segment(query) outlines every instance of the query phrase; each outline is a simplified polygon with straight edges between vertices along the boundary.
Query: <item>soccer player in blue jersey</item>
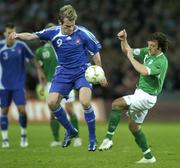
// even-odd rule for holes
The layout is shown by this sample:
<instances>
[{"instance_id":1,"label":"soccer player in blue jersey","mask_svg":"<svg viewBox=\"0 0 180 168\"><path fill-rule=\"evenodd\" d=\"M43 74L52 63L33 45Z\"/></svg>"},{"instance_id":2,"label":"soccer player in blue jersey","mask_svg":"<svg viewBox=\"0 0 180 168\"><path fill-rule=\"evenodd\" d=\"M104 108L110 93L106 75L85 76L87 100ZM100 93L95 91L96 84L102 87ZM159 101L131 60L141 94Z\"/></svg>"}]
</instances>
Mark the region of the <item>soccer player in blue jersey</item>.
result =
<instances>
[{"instance_id":1,"label":"soccer player in blue jersey","mask_svg":"<svg viewBox=\"0 0 180 168\"><path fill-rule=\"evenodd\" d=\"M2 148L7 148L11 145L9 145L8 136L8 119L7 115L9 110L9 106L13 100L16 105L19 113L19 121L21 129L21 137L20 146L23 147L27 147L28 145L26 129L27 125L27 117L25 109L25 102L26 104L25 95L25 64L24 64L26 59L32 60L37 69L39 79L42 81L44 80L44 76L37 61L33 58L33 53L25 43L21 41L10 38L10 34L16 30L14 25L12 23L8 23L5 27L5 33L4 31L5 39L1 41L0 42L0 105L1 109L0 124L2 132Z\"/></svg>"},{"instance_id":2,"label":"soccer player in blue jersey","mask_svg":"<svg viewBox=\"0 0 180 168\"><path fill-rule=\"evenodd\" d=\"M85 119L87 123L89 132L89 140L88 151L95 151L96 149L95 119L94 111L91 105L92 88L91 84L86 81L85 76L85 71L89 64L88 57L88 53L90 53L95 64L101 66L101 60L99 50L100 52L101 47L100 43L90 31L83 27L75 24L77 17L75 9L70 5L66 5L59 9L59 21L60 25L34 33L12 33L11 38L19 38L24 40L28 40L37 39L49 41L51 42L55 50L57 57L58 61L58 65L56 69L52 80L52 84L49 93L48 100L48 104L52 112L53 112L57 119L64 127L67 131L65 138L64 137L63 147L67 147L71 143L71 139L77 135L77 130L73 128L68 120L64 109L60 106L60 102L63 97L67 97L70 91L73 89L79 90L79 99L84 109ZM103 86L107 85L106 79L105 79L99 83Z\"/></svg>"}]
</instances>

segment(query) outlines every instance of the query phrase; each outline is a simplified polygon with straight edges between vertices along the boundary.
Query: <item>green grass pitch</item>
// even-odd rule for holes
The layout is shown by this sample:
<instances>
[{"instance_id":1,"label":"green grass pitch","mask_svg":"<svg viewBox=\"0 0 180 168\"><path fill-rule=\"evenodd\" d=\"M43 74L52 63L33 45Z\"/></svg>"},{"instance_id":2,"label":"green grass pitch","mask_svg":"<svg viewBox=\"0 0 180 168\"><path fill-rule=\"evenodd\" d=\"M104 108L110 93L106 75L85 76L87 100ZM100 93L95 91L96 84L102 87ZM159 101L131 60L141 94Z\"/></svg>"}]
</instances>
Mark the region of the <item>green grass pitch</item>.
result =
<instances>
[{"instance_id":1,"label":"green grass pitch","mask_svg":"<svg viewBox=\"0 0 180 168\"><path fill-rule=\"evenodd\" d=\"M97 151L93 152L88 152L87 149L88 142L87 141L87 128L85 124L80 124L80 135L83 140L83 146L76 148L71 145L70 147L64 149L60 147L58 148L50 148L49 145L52 139L51 137L49 125L47 124L29 124L28 131L29 147L25 149L20 148L19 143L19 132L20 134L19 126L15 124L11 124L9 128L9 138L11 147L8 149L0 149L0 167L3 168L180 168L180 123L146 123L143 125L143 129L152 147L153 152L157 159L157 163L148 165L138 165L134 163L134 162L142 157L141 153L139 149L136 145L132 136L128 130L126 123L122 123L117 129L113 139L114 145L111 150L102 152ZM105 136L107 125L101 124L97 124L97 139L100 144ZM64 131L61 126L61 141L64 135Z\"/></svg>"}]
</instances>

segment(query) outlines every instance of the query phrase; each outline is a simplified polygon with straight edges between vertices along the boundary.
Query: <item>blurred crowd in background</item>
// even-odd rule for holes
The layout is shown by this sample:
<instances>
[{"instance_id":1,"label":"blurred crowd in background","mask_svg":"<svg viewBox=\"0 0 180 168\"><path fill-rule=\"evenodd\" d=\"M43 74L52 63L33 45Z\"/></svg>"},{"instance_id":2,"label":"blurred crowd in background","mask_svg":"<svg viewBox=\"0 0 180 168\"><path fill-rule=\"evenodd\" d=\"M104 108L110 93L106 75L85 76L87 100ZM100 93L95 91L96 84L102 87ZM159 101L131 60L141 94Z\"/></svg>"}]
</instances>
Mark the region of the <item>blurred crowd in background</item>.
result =
<instances>
[{"instance_id":1,"label":"blurred crowd in background","mask_svg":"<svg viewBox=\"0 0 180 168\"><path fill-rule=\"evenodd\" d=\"M43 29L47 23L52 22L58 24L57 19L59 8L66 4L72 4L75 8L77 10L78 16L77 24L82 25L86 27L97 36L103 47L101 53L104 70L109 81L109 87L104 89L103 89L98 86L94 86L95 96L106 98L115 98L128 93L132 93L135 87L138 75L132 67L126 57L121 53L120 44L116 36L119 31L125 28L127 32L130 45L135 48L147 46L146 39L148 34L157 31L161 31L168 35L170 44L167 55L169 62L169 69L164 88L165 91L172 92L180 89L180 63L179 59L180 53L180 4L179 0L169 0L165 1L161 0L88 0L10 0L0 0L0 23L1 40L3 37L4 25L8 22L13 22L16 26L18 32L34 32ZM28 73L27 78L27 88L33 92L37 83L37 79L35 75L35 71L30 65L27 68ZM42 43L33 41L34 42L28 42L29 46L35 51Z\"/></svg>"}]
</instances>

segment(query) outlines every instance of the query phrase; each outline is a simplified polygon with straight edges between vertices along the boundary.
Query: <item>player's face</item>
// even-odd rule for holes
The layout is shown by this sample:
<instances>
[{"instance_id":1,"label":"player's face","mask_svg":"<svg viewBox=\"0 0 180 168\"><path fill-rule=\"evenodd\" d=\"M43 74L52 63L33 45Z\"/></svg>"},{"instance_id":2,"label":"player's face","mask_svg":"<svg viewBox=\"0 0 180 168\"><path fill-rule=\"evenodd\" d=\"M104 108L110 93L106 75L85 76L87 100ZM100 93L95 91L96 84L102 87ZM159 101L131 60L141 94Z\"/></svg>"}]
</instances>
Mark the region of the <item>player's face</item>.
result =
<instances>
[{"instance_id":1,"label":"player's face","mask_svg":"<svg viewBox=\"0 0 180 168\"><path fill-rule=\"evenodd\" d=\"M148 41L148 46L150 53L150 54L155 55L153 54L157 54L161 52L160 48L158 46L158 42L156 41Z\"/></svg>"},{"instance_id":2,"label":"player's face","mask_svg":"<svg viewBox=\"0 0 180 168\"><path fill-rule=\"evenodd\" d=\"M10 45L14 43L15 40L10 38L10 35L11 33L16 31L16 29L14 28L6 28L4 34L8 44L10 44Z\"/></svg>"},{"instance_id":3,"label":"player's face","mask_svg":"<svg viewBox=\"0 0 180 168\"><path fill-rule=\"evenodd\" d=\"M72 34L74 30L75 26L75 21L70 21L66 18L64 18L64 22L59 24L61 24L61 30L63 34L68 35Z\"/></svg>"}]
</instances>

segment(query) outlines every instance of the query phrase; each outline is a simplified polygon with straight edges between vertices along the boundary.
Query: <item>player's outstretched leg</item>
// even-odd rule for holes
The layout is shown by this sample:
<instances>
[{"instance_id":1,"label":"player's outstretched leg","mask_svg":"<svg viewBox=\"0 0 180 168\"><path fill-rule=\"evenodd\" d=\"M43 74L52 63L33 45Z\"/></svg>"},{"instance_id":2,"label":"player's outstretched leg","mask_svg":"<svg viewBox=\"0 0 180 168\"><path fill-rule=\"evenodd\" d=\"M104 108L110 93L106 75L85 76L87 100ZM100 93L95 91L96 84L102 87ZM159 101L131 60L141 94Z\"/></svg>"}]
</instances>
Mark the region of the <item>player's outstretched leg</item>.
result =
<instances>
[{"instance_id":1,"label":"player's outstretched leg","mask_svg":"<svg viewBox=\"0 0 180 168\"><path fill-rule=\"evenodd\" d=\"M109 150L113 145L113 143L112 139L115 132L115 130L117 127L120 120L120 116L121 114L120 110L117 110L113 109L111 113L111 114L108 126L108 130L105 138L99 147L99 151Z\"/></svg>"},{"instance_id":2,"label":"player's outstretched leg","mask_svg":"<svg viewBox=\"0 0 180 168\"><path fill-rule=\"evenodd\" d=\"M2 133L1 131L2 135L2 148L9 148L10 147L8 139L8 119L7 115L3 115L3 113L0 118L0 122Z\"/></svg>"},{"instance_id":3,"label":"player's outstretched leg","mask_svg":"<svg viewBox=\"0 0 180 168\"><path fill-rule=\"evenodd\" d=\"M62 146L65 147L69 146L71 142L71 139L77 136L78 132L72 125L69 121L66 114L64 110L60 105L56 110L53 111L53 113L56 118L62 125L66 130L67 133L66 133L63 144Z\"/></svg>"},{"instance_id":4,"label":"player's outstretched leg","mask_svg":"<svg viewBox=\"0 0 180 168\"><path fill-rule=\"evenodd\" d=\"M86 122L87 122L89 133L89 140L88 151L95 151L97 146L96 141L95 126L95 115L93 110L91 106L89 108L85 109L85 114L84 112Z\"/></svg>"},{"instance_id":5,"label":"player's outstretched leg","mask_svg":"<svg viewBox=\"0 0 180 168\"><path fill-rule=\"evenodd\" d=\"M20 145L23 149L24 148L28 147L29 143L28 145L27 134L27 130L26 132L27 124L27 115L24 113L20 113L19 118L20 127L21 131L21 136Z\"/></svg>"}]
</instances>

